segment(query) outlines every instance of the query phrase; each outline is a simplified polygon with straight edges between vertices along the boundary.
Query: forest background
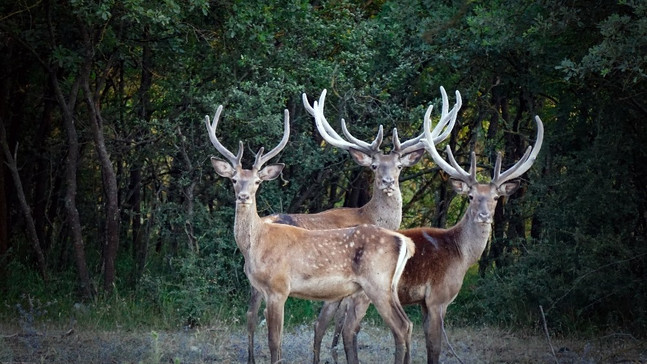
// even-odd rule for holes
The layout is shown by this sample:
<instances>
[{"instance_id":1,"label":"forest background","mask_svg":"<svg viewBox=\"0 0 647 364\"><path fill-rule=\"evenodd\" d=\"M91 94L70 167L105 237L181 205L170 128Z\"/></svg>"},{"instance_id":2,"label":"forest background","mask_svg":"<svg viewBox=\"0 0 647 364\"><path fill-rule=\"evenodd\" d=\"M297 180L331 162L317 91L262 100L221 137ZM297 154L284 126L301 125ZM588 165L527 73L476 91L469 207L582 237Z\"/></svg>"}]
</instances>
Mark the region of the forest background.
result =
<instances>
[{"instance_id":1,"label":"forest background","mask_svg":"<svg viewBox=\"0 0 647 364\"><path fill-rule=\"evenodd\" d=\"M230 181L216 177L207 159L217 154L209 142L203 120L224 104L219 133L224 144L232 148L243 139L248 150L275 146L282 133L282 109L289 109L292 129L288 146L276 160L286 164L281 180L265 183L258 195L259 214L323 211L336 206L360 206L370 197L371 173L353 163L347 154L323 143L300 99L304 91L312 100L327 88L327 119L336 127L343 116L354 134L370 140L381 123L387 131L396 126L402 139L420 134L425 108L433 104L435 122L440 111L440 86L463 95L463 107L448 143L463 166L473 149L477 154L481 177L488 179L498 150L504 151L504 168L517 161L535 137L534 115L540 115L546 127L544 145L532 169L524 176L521 189L498 206L491 243L450 309L448 320L473 325L485 324L516 328L538 328L541 305L555 333L596 333L618 330L643 338L647 333L647 80L647 2L626 0L351 1L66 0L19 0L0 3L0 161L0 320L14 321L37 315L40 319L57 320L84 306L86 315L108 327L118 325L197 326L217 316L244 317L248 286L233 236L234 201ZM463 213L467 202L452 192L444 176L427 155L418 165L403 172L404 226L453 226ZM286 318L311 322L319 305L304 301L290 301Z\"/></svg>"}]
</instances>

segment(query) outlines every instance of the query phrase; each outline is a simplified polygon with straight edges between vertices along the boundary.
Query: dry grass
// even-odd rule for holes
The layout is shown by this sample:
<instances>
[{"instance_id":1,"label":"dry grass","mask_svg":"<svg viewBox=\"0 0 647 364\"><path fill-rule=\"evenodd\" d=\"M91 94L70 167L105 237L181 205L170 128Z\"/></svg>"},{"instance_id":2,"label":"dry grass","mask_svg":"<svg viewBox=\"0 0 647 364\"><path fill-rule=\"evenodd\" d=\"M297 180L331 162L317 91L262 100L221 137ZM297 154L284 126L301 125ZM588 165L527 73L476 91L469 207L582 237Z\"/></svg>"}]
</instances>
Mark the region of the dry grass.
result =
<instances>
[{"instance_id":1,"label":"dry grass","mask_svg":"<svg viewBox=\"0 0 647 364\"><path fill-rule=\"evenodd\" d=\"M0 363L236 363L247 362L247 337L241 325L216 324L198 329L163 332L148 330L139 332L121 331L97 331L82 329L67 330L53 327L27 330L0 324ZM463 363L556 363L546 339L543 335L533 335L490 328L472 328L450 327L447 331L453 346ZM610 335L602 338L584 340L555 338L551 339L559 363L647 363L647 343L627 335ZM360 346L360 362L365 363L391 363L393 352L392 337L387 329L377 324L365 324L358 339ZM312 359L311 353L312 335L311 324L286 329L283 342L284 363L309 363ZM413 363L426 363L424 336L417 327L414 332L412 345ZM256 354L258 361L262 363L270 361L265 328L261 325L257 333ZM332 363L332 356L329 350L331 329L324 341L322 363ZM441 359L443 363L460 363L444 343ZM341 364L345 362L341 346L338 350Z\"/></svg>"}]
</instances>

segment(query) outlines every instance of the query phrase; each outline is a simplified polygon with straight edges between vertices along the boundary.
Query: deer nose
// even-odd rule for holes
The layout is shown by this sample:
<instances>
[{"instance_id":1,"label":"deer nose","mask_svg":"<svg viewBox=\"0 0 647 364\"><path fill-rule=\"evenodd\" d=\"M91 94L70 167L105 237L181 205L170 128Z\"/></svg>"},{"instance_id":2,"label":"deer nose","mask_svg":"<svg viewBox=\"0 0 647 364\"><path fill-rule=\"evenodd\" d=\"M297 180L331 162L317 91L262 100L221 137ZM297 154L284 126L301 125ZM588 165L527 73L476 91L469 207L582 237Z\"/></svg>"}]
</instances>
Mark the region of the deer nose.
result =
<instances>
[{"instance_id":1,"label":"deer nose","mask_svg":"<svg viewBox=\"0 0 647 364\"><path fill-rule=\"evenodd\" d=\"M239 193L238 196L238 200L242 202L246 202L247 201L250 199L250 195L247 193Z\"/></svg>"},{"instance_id":2,"label":"deer nose","mask_svg":"<svg viewBox=\"0 0 647 364\"><path fill-rule=\"evenodd\" d=\"M478 215L478 219L483 222L488 222L490 219L490 213L486 212L479 212Z\"/></svg>"},{"instance_id":3,"label":"deer nose","mask_svg":"<svg viewBox=\"0 0 647 364\"><path fill-rule=\"evenodd\" d=\"M394 182L394 178L392 177L383 177L382 180L383 183L386 184L393 184Z\"/></svg>"}]
</instances>

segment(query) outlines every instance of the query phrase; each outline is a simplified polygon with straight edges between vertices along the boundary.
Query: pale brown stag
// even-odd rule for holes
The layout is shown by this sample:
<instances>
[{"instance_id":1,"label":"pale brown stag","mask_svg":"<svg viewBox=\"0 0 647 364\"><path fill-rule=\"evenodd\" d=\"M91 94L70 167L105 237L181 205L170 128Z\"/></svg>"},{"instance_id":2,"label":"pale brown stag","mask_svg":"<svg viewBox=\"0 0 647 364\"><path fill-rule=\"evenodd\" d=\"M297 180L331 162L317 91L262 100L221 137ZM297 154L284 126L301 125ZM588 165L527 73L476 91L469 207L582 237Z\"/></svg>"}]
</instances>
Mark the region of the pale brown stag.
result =
<instances>
[{"instance_id":1,"label":"pale brown stag","mask_svg":"<svg viewBox=\"0 0 647 364\"><path fill-rule=\"evenodd\" d=\"M312 229L352 226L367 223L373 224L390 229L399 229L402 218L402 199L399 183L399 177L402 169L416 164L424 154L424 146L420 141L424 136L424 132L414 138L401 143L398 137L397 128L393 128L393 148L387 153L382 151L381 146L383 139L383 127L380 125L375 139L370 143L358 139L349 132L344 119L341 119L341 126L346 139L342 138L330 125L324 116L324 105L327 92L324 88L318 100L310 104L305 93L302 96L305 109L314 117L317 130L327 143L340 149L347 150L357 164L371 169L374 173L373 192L371 199L360 208L336 208L313 214L278 214L265 217L266 221L281 223ZM438 124L431 133L436 143L440 143L450 134L456 119L456 114L461 105L460 95L457 91L457 102L453 109L449 111L448 100L445 90L441 87L443 102L443 113ZM431 114L431 106L426 113Z\"/></svg>"},{"instance_id":2,"label":"pale brown stag","mask_svg":"<svg viewBox=\"0 0 647 364\"><path fill-rule=\"evenodd\" d=\"M371 225L362 225L350 228L327 230L309 230L292 226L265 222L258 214L256 204L256 193L261 182L278 178L283 168L284 164L272 164L263 168L264 164L279 153L286 146L289 135L289 114L285 109L284 134L280 143L265 156L262 148L257 152L252 169L242 168L243 142L239 142L239 151L236 156L221 144L216 136L216 129L222 109L221 104L214 117L213 124L206 116L206 124L211 143L228 161L212 157L211 162L217 174L233 181L236 203L234 233L236 242L245 259L245 272L252 286L262 294L266 304L266 315L271 363L281 362L281 342L285 302L288 296L312 300L337 301L346 296L362 291L372 300L383 319L391 329L395 342L395 363L410 362L411 324L399 303L397 296L397 284L407 261L415 250L412 241L398 233Z\"/></svg>"},{"instance_id":3,"label":"pale brown stag","mask_svg":"<svg viewBox=\"0 0 647 364\"><path fill-rule=\"evenodd\" d=\"M305 109L314 117L316 126L322 136L327 143L349 152L358 165L371 168L374 175L373 193L369 202L358 208L336 208L313 214L277 214L264 217L263 221L297 226L313 230L340 228L368 224L394 230L400 227L402 216L402 198L399 183L399 177L402 170L413 165L419 161L424 153L424 146L420 141L424 136L424 130L419 136L400 143L396 127L393 131L393 148L387 153L382 151L381 146L383 139L383 126L379 127L377 135L370 144L351 135L342 118L342 129L347 139L342 138L328 123L323 112L326 94L326 90L322 90L319 100L310 105L305 92L302 96ZM449 110L447 93L440 87L443 102L441 119L431 133L436 143L442 142L450 133L455 123L457 112L461 105L460 93L456 92L457 100L453 110ZM258 313L262 298L259 292L251 287L247 316L248 348L248 363L255 363L254 348L254 335L258 320ZM339 301L324 305L323 312L337 308ZM427 110L426 117L430 116L432 109L431 105ZM350 358L349 363L357 363L357 358ZM316 337L315 342L320 342L322 338Z\"/></svg>"},{"instance_id":4,"label":"pale brown stag","mask_svg":"<svg viewBox=\"0 0 647 364\"><path fill-rule=\"evenodd\" d=\"M476 177L476 157L473 151L471 155L471 166L469 172L460 167L448 146L447 151L449 163L444 160L436 150L435 142L429 133L431 121L425 118L425 131L427 138L423 141L427 150L437 165L449 175L454 191L469 198L469 205L462 219L454 226L448 229L430 227L401 230L402 234L412 239L416 245L415 255L408 261L398 287L399 298L402 305L419 304L422 310L428 363L438 363L441 349L443 322L447 307L459 293L467 269L478 261L485 248L490 237L494 211L500 197L512 194L519 186L518 178L532 166L540 150L543 139L543 125L540 118L536 115L537 133L534 146L529 146L522 158L505 172L501 173L502 156L499 152L495 163L493 177L489 183L478 183ZM342 331L345 349L357 351L356 336L359 330L359 324L369 304L368 300L353 300L354 306L349 307Z\"/></svg>"}]
</instances>

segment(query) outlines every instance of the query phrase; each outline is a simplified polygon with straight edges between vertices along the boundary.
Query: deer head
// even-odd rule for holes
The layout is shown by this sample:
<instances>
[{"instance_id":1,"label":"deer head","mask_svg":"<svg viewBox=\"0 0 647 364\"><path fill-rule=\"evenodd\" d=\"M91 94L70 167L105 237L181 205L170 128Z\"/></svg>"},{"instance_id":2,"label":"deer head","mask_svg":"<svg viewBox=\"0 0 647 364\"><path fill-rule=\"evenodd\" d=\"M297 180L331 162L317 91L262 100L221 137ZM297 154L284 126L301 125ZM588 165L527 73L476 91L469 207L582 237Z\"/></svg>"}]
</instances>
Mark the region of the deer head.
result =
<instances>
[{"instance_id":1,"label":"deer head","mask_svg":"<svg viewBox=\"0 0 647 364\"><path fill-rule=\"evenodd\" d=\"M501 173L502 154L499 152L496 159L493 176L489 183L479 183L476 178L476 157L474 152L471 153L471 164L469 172L460 167L456 161L449 146L445 147L449 163L442 158L436 149L431 127L431 119L425 119L424 129L425 137L422 141L425 147L437 165L450 176L453 189L459 194L468 195L470 202L466 216L481 224L491 224L493 220L493 215L498 199L502 196L508 196L515 192L519 185L519 181L514 179L519 177L532 166L541 147L543 139L543 124L538 116L534 116L537 124L537 134L534 146L529 146L521 159L506 171Z\"/></svg>"},{"instance_id":2,"label":"deer head","mask_svg":"<svg viewBox=\"0 0 647 364\"><path fill-rule=\"evenodd\" d=\"M357 164L371 169L375 175L374 184L375 188L388 196L399 193L399 176L402 169L413 165L419 161L424 153L424 146L421 142L424 132L417 137L401 143L398 137L397 128L393 128L393 149L387 154L383 153L380 147L383 140L383 126L380 124L376 138L370 144L353 136L348 130L345 120L341 118L341 125L343 133L346 139L342 138L329 124L324 115L324 105L326 92L325 88L321 94L319 100L310 105L304 92L302 96L305 108L314 117L317 129L326 142L338 148L348 151ZM445 90L441 87L443 98L443 114L439 123L432 133L438 144L449 135L455 122L457 112L461 105L460 92L456 92L457 102L453 109L449 112L447 96ZM426 118L430 115L432 107L427 109Z\"/></svg>"},{"instance_id":3,"label":"deer head","mask_svg":"<svg viewBox=\"0 0 647 364\"><path fill-rule=\"evenodd\" d=\"M278 145L268 153L263 155L264 149L262 146L256 154L254 163L252 169L244 169L241 162L243 154L243 142L239 140L239 146L238 153L235 155L223 146L219 141L216 135L216 130L223 107L221 104L215 114L212 122L210 122L209 116L205 116L205 122L211 142L216 149L228 160L226 161L212 157L211 162L217 174L230 179L234 185L237 206L247 206L255 204L255 195L258 188L262 181L272 180L278 177L284 167L283 163L272 164L262 168L264 164L279 153L286 146L289 136L289 114L288 109L284 110L284 131L282 139Z\"/></svg>"}]
</instances>

